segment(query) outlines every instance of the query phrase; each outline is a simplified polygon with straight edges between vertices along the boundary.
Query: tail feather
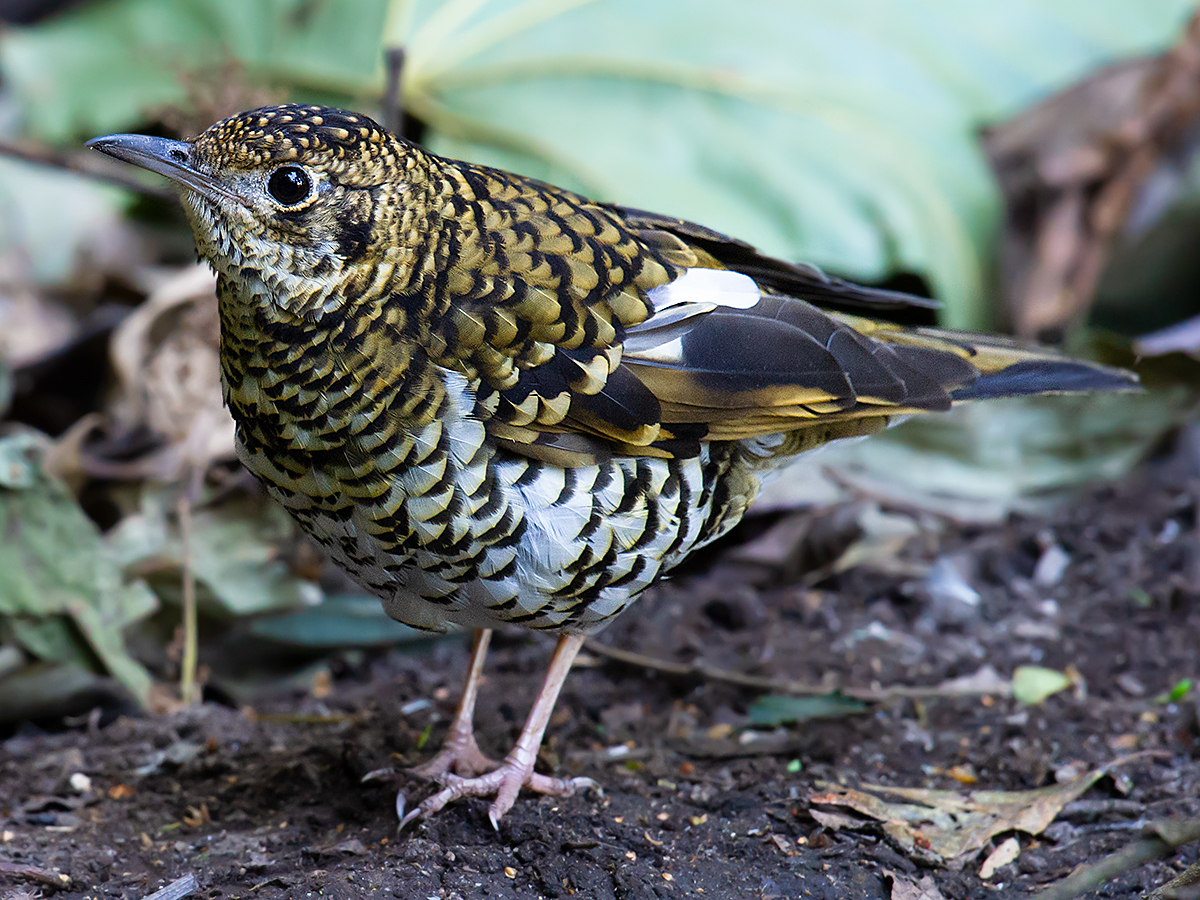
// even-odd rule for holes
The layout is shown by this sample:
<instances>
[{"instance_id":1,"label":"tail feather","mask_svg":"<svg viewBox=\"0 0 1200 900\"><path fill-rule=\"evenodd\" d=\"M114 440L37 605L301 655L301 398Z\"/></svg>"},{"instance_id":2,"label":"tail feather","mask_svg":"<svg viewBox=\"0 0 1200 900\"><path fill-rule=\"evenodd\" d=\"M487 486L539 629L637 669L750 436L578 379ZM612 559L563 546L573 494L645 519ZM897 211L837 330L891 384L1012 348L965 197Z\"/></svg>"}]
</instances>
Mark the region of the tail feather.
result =
<instances>
[{"instance_id":1,"label":"tail feather","mask_svg":"<svg viewBox=\"0 0 1200 900\"><path fill-rule=\"evenodd\" d=\"M941 380L953 401L992 399L1004 397L1101 391L1140 391L1140 384L1136 375L1129 371L1065 356L1053 349L999 335L979 334L934 328L902 328L889 323L843 315L836 317L887 346L912 352L911 348L921 348L930 359L939 354L958 357L975 370L976 376L955 386L949 378Z\"/></svg>"},{"instance_id":2,"label":"tail feather","mask_svg":"<svg viewBox=\"0 0 1200 900\"><path fill-rule=\"evenodd\" d=\"M951 396L954 401L989 399L1014 396L1095 391L1127 391L1138 390L1140 386L1136 376L1129 372L1074 359L1047 356L1021 361L995 371L984 372L972 383L952 391Z\"/></svg>"}]
</instances>

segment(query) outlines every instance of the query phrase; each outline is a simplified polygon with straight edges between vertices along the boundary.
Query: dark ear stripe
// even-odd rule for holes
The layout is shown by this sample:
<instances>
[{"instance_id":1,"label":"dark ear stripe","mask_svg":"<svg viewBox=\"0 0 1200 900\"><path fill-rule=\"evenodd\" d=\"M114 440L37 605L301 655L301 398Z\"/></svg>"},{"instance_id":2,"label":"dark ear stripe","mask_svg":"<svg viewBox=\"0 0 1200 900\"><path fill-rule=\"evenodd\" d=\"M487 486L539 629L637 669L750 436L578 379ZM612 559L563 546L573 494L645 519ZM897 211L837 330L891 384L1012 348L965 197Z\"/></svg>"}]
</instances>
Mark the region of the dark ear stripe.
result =
<instances>
[{"instance_id":1,"label":"dark ear stripe","mask_svg":"<svg viewBox=\"0 0 1200 900\"><path fill-rule=\"evenodd\" d=\"M358 220L349 213L338 218L335 233L338 249L338 254L351 263L358 261L364 254L370 242L371 228L370 222Z\"/></svg>"},{"instance_id":2,"label":"dark ear stripe","mask_svg":"<svg viewBox=\"0 0 1200 900\"><path fill-rule=\"evenodd\" d=\"M982 375L972 384L953 391L951 396L956 401L1032 395L1048 393L1063 393L1093 391L1132 391L1141 389L1134 374L1075 360L1042 360L1020 362L998 371Z\"/></svg>"}]
</instances>

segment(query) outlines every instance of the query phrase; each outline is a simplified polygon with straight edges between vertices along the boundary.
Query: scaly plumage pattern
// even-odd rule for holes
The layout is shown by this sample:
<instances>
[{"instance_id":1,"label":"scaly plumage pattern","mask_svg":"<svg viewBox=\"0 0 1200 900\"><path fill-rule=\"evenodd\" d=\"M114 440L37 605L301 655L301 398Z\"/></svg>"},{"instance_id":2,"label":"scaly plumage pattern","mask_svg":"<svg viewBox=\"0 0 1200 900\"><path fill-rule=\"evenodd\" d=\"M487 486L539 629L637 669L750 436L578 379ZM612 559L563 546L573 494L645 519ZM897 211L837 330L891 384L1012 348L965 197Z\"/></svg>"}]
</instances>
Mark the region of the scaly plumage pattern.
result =
<instances>
[{"instance_id":1,"label":"scaly plumage pattern","mask_svg":"<svg viewBox=\"0 0 1200 900\"><path fill-rule=\"evenodd\" d=\"M768 473L792 456L835 439L878 431L897 415L947 409L954 399L1131 386L1126 374L988 337L906 328L869 317L923 301L831 279L815 269L764 257L742 242L683 220L598 202L528 178L435 156L388 133L365 116L321 107L292 105L250 111L215 124L190 144L127 135L96 139L93 146L176 178L202 254L219 273L223 382L244 463L354 578L381 597L390 615L418 627L519 625L577 636L603 626L667 569L738 522ZM513 788L511 754L501 788L485 778L451 782L424 813L461 794L498 792L499 816L522 784L535 786L531 759Z\"/></svg>"}]
</instances>

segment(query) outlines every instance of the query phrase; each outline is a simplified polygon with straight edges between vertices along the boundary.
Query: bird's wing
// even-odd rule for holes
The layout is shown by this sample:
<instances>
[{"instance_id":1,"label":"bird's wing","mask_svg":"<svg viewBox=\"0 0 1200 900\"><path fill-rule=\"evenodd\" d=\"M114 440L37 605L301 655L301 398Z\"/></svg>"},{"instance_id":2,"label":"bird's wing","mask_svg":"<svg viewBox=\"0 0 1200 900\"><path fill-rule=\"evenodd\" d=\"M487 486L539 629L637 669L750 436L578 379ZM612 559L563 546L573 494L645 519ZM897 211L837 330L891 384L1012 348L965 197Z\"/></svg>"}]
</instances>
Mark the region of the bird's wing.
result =
<instances>
[{"instance_id":1,"label":"bird's wing","mask_svg":"<svg viewBox=\"0 0 1200 900\"><path fill-rule=\"evenodd\" d=\"M495 439L517 452L565 464L585 462L602 454L693 455L705 440L733 440L780 432L804 432L803 447L882 428L890 415L948 409L953 399L1132 386L1124 374L1000 339L899 325L854 315L848 310L888 312L929 301L859 286L759 254L752 247L691 223L590 201L547 185L472 166L464 171L480 228L462 240L458 298L449 309L447 345L480 385L476 409Z\"/></svg>"},{"instance_id":2,"label":"bird's wing","mask_svg":"<svg viewBox=\"0 0 1200 900\"><path fill-rule=\"evenodd\" d=\"M698 264L714 268L724 268L747 275L763 288L776 293L803 298L829 309L857 313L874 313L894 317L918 310L935 310L940 307L936 301L906 293L860 285L831 276L812 265L789 262L765 255L748 243L692 222L628 207L613 206L630 228L652 237L663 234L670 235L685 242L697 257Z\"/></svg>"}]
</instances>

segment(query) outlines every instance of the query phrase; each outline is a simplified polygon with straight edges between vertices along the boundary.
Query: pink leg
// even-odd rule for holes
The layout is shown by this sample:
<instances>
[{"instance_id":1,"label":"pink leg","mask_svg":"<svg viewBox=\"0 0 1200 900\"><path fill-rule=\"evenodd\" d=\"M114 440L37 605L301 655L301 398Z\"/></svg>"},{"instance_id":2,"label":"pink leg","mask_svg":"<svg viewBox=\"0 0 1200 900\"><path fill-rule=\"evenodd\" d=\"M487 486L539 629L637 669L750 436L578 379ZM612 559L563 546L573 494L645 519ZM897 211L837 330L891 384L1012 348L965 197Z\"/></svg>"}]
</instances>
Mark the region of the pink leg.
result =
<instances>
[{"instance_id":1,"label":"pink leg","mask_svg":"<svg viewBox=\"0 0 1200 900\"><path fill-rule=\"evenodd\" d=\"M526 788L535 792L565 797L580 788L597 786L591 778L553 778L533 772L534 762L558 695L573 661L584 641L582 635L565 635L559 639L545 679L516 744L500 765L486 774L466 779L446 774L447 786L426 800L402 818L401 828L413 821L435 813L454 800L469 796L495 796L489 811L489 817L494 827L514 803L520 790Z\"/></svg>"},{"instance_id":2,"label":"pink leg","mask_svg":"<svg viewBox=\"0 0 1200 900\"><path fill-rule=\"evenodd\" d=\"M491 629L476 629L474 636L468 673L456 711L441 750L431 760L407 770L414 776L444 783L448 774L463 776L472 776L494 769L497 763L479 750L473 731L473 717L480 679L492 632Z\"/></svg>"}]
</instances>

